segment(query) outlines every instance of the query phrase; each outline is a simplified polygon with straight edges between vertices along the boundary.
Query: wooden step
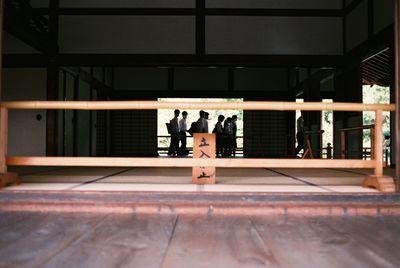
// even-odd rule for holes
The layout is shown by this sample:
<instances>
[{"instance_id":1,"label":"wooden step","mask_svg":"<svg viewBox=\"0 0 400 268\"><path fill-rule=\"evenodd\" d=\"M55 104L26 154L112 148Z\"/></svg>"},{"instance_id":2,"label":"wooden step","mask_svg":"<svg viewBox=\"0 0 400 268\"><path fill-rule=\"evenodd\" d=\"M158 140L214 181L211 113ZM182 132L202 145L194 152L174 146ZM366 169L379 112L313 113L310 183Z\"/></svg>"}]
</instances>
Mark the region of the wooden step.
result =
<instances>
[{"instance_id":1,"label":"wooden step","mask_svg":"<svg viewBox=\"0 0 400 268\"><path fill-rule=\"evenodd\" d=\"M0 194L0 211L63 212L108 213L170 214L233 215L270 215L341 216L352 216L367 215L371 216L390 215L400 215L400 194L392 194L366 193L359 194L333 193L210 193L182 192L178 193L170 192L86 192L44 191L12 191Z\"/></svg>"}]
</instances>

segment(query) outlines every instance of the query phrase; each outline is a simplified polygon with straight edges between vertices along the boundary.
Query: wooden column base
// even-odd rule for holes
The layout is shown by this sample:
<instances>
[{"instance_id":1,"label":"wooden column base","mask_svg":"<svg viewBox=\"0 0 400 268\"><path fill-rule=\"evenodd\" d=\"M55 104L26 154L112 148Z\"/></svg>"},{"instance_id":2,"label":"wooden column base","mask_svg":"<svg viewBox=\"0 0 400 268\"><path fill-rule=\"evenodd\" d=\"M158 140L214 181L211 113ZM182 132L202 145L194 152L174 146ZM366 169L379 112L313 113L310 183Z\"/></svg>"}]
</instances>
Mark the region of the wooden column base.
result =
<instances>
[{"instance_id":1,"label":"wooden column base","mask_svg":"<svg viewBox=\"0 0 400 268\"><path fill-rule=\"evenodd\" d=\"M2 188L8 185L18 184L20 183L19 180L18 175L17 173L7 172L9 173L0 174L0 188Z\"/></svg>"},{"instance_id":2,"label":"wooden column base","mask_svg":"<svg viewBox=\"0 0 400 268\"><path fill-rule=\"evenodd\" d=\"M371 175L365 177L363 183L363 187L371 187L376 189L381 192L395 192L396 190L395 184L393 178L388 176L379 176Z\"/></svg>"}]
</instances>

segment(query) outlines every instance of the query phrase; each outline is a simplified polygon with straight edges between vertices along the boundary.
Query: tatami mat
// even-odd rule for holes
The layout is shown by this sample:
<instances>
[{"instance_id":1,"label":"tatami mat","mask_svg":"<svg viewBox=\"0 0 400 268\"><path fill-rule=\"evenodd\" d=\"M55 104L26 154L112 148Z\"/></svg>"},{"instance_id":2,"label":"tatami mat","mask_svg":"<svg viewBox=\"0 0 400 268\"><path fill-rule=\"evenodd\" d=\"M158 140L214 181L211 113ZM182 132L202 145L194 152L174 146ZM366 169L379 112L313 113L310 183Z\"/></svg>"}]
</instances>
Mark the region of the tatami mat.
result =
<instances>
[{"instance_id":1,"label":"tatami mat","mask_svg":"<svg viewBox=\"0 0 400 268\"><path fill-rule=\"evenodd\" d=\"M79 183L57 183L51 182L53 183L22 183L18 185L14 185L6 187L1 189L2 191L4 190L8 191L9 190L22 190L20 191L29 190L35 190L52 191L56 191L69 190L80 185Z\"/></svg>"},{"instance_id":2,"label":"tatami mat","mask_svg":"<svg viewBox=\"0 0 400 268\"><path fill-rule=\"evenodd\" d=\"M191 185L191 168L77 168L26 168L14 170L20 173L21 184L4 188L4 190L61 190L84 191L153 191L224 192L375 192L377 190L361 187L365 174L372 174L374 170L358 169L289 169L277 168L271 169L217 168L217 185ZM394 169L385 169L385 174L392 174Z\"/></svg>"},{"instance_id":3,"label":"tatami mat","mask_svg":"<svg viewBox=\"0 0 400 268\"><path fill-rule=\"evenodd\" d=\"M101 180L102 183L128 183L151 184L184 184L191 183L192 172L191 168L134 168L111 177ZM269 170L263 169L231 169L219 168L216 172L217 180L218 184L240 184L283 185L300 185L304 183L292 179L288 177L279 175Z\"/></svg>"}]
</instances>

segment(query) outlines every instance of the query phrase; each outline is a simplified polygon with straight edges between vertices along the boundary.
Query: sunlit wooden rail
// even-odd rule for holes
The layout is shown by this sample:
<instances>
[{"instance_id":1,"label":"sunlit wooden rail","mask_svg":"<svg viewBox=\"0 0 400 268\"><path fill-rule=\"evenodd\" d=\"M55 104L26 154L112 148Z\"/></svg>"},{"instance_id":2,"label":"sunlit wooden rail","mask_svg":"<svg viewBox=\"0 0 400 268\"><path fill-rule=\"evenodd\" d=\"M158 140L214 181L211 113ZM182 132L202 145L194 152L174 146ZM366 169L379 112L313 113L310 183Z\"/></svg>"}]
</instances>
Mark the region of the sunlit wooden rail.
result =
<instances>
[{"instance_id":1,"label":"sunlit wooden rail","mask_svg":"<svg viewBox=\"0 0 400 268\"><path fill-rule=\"evenodd\" d=\"M154 167L182 167L205 166L240 168L360 168L374 168L374 175L366 179L364 186L372 186L382 191L394 191L394 184L389 182L387 178L383 176L383 153L382 120L382 111L395 111L395 104L332 103L312 102L297 103L293 102L270 102L266 101L256 102L169 102L147 101L15 101L13 102L1 102L0 107L0 174L7 177L7 165L24 166L101 166ZM176 109L177 107L188 110L192 109L215 110L264 110L287 111L301 110L306 111L320 111L324 110L341 111L375 111L374 148L373 160L335 159L219 159L170 158L132 157L65 157L15 156L9 157L7 153L8 119L8 109L43 109L66 110L143 110L166 109Z\"/></svg>"}]
</instances>

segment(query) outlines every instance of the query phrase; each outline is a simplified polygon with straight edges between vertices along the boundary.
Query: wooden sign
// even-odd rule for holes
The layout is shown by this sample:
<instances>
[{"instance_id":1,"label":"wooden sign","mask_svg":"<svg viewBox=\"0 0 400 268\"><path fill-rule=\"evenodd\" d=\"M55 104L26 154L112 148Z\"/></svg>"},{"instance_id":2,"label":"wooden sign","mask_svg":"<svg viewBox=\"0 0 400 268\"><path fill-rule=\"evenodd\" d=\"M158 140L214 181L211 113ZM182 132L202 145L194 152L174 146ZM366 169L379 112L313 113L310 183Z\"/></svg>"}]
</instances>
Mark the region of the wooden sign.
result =
<instances>
[{"instance_id":1,"label":"wooden sign","mask_svg":"<svg viewBox=\"0 0 400 268\"><path fill-rule=\"evenodd\" d=\"M193 143L193 158L215 158L216 154L216 141L215 134L201 133L194 133L193 138L194 138ZM192 184L215 184L215 180L216 168L214 167L192 167Z\"/></svg>"}]
</instances>

